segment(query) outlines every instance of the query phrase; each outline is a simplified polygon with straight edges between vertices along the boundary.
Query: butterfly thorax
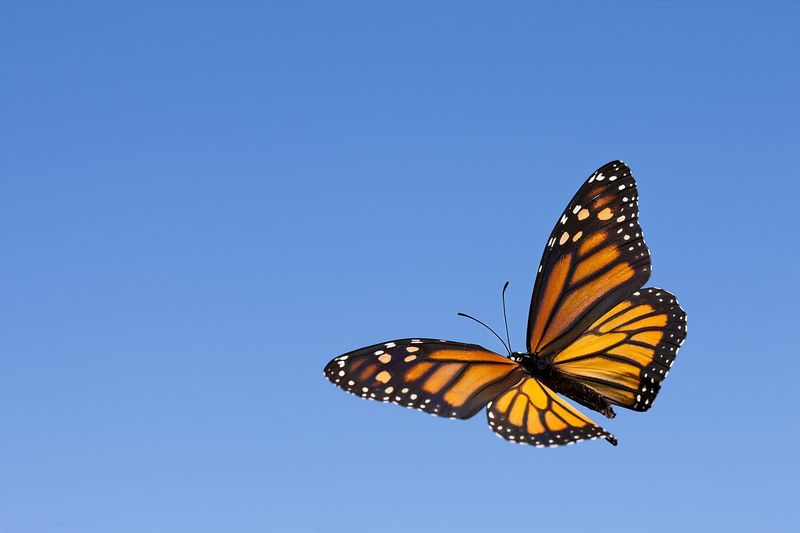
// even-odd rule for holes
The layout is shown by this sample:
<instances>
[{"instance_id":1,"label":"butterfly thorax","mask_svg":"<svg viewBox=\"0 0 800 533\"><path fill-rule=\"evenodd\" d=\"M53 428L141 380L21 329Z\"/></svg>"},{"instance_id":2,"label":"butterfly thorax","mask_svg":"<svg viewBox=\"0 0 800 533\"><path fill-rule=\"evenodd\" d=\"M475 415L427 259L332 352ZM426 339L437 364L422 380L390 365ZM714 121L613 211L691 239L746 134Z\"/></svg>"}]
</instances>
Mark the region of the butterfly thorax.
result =
<instances>
[{"instance_id":1,"label":"butterfly thorax","mask_svg":"<svg viewBox=\"0 0 800 533\"><path fill-rule=\"evenodd\" d=\"M601 413L609 418L613 418L615 414L609 402L600 394L591 388L577 380L564 374L555 368L550 357L544 357L534 354L518 352L511 353L511 359L519 363L524 372L536 378L554 390L589 408Z\"/></svg>"},{"instance_id":2,"label":"butterfly thorax","mask_svg":"<svg viewBox=\"0 0 800 533\"><path fill-rule=\"evenodd\" d=\"M548 370L552 367L550 359L529 353L521 352L513 352L510 357L513 360L517 362L530 374L538 377L540 373Z\"/></svg>"}]
</instances>

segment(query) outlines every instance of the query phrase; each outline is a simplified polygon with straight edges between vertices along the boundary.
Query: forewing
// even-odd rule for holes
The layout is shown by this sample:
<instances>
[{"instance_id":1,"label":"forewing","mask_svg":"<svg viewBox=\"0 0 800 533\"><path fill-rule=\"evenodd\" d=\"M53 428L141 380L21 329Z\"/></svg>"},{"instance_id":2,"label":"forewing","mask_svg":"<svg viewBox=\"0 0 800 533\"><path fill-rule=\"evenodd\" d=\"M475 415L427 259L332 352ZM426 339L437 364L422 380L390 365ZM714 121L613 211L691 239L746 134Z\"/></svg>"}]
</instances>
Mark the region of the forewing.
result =
<instances>
[{"instance_id":1,"label":"forewing","mask_svg":"<svg viewBox=\"0 0 800 533\"><path fill-rule=\"evenodd\" d=\"M646 288L638 291L599 318L575 341L554 357L553 364L556 370L585 384L616 404L638 411L645 411L651 407L686 335L686 315L674 296L665 290L656 288Z\"/></svg>"},{"instance_id":2,"label":"forewing","mask_svg":"<svg viewBox=\"0 0 800 533\"><path fill-rule=\"evenodd\" d=\"M570 444L584 440L602 437L616 446L616 438L566 402L534 377L524 377L514 386L495 399L487 410L488 422L492 429L500 436L507 440L518 443L540 446L554 446Z\"/></svg>"},{"instance_id":3,"label":"forewing","mask_svg":"<svg viewBox=\"0 0 800 533\"><path fill-rule=\"evenodd\" d=\"M365 398L394 403L444 417L465 419L472 416L504 390L520 380L522 371L516 362L476 345L429 339L400 339L370 346L336 357L326 367L324 373L329 380L346 391Z\"/></svg>"},{"instance_id":4,"label":"forewing","mask_svg":"<svg viewBox=\"0 0 800 533\"><path fill-rule=\"evenodd\" d=\"M547 242L537 274L529 313L527 343L529 352L542 356L550 356L574 340L584 328L645 283L650 276L650 256L638 223L638 194L636 184L628 167L620 161L613 161L605 165L592 174L576 194L557 223Z\"/></svg>"}]
</instances>

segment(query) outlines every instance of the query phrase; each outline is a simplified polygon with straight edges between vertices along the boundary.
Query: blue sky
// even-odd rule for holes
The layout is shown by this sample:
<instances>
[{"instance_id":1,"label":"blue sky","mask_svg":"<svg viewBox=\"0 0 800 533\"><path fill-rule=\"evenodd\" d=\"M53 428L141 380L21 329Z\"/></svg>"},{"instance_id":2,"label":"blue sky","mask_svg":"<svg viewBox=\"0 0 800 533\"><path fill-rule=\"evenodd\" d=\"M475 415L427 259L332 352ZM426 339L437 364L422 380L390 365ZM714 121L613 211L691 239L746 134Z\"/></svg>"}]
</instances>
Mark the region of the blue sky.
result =
<instances>
[{"instance_id":1,"label":"blue sky","mask_svg":"<svg viewBox=\"0 0 800 533\"><path fill-rule=\"evenodd\" d=\"M798 186L798 2L581 2L558 5L459 3L172 2L133 5L8 3L0 20L0 226L0 339L0 532L434 531L540 530L557 531L788 531L797 527L797 404ZM621 439L617 449L599 441L551 451L510 445L492 436L482 414L465 423L351 398L326 382L321 369L331 357L361 346L403 336L431 336L500 347L490 334L454 314L462 310L500 326L500 287L508 279L512 344L521 349L533 275L549 231L576 188L595 168L617 157L630 164L639 183L641 220L655 264L651 284L674 291L689 315L689 336L653 410L645 414L626 412L604 425Z\"/></svg>"}]
</instances>

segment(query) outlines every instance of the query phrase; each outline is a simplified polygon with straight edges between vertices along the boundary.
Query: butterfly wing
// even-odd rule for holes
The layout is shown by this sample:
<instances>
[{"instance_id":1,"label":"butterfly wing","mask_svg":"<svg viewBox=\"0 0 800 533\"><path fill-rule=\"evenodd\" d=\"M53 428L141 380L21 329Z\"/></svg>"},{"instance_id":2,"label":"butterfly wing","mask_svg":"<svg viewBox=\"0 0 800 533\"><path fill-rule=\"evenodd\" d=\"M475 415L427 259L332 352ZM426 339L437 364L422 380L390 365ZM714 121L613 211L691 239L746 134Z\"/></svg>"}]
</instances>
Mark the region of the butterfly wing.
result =
<instances>
[{"instance_id":1,"label":"butterfly wing","mask_svg":"<svg viewBox=\"0 0 800 533\"><path fill-rule=\"evenodd\" d=\"M672 294L662 289L646 288L637 291L600 317L575 341L555 356L552 362L555 369L595 390L613 403L638 411L645 411L651 407L686 335L686 315Z\"/></svg>"},{"instance_id":2,"label":"butterfly wing","mask_svg":"<svg viewBox=\"0 0 800 533\"><path fill-rule=\"evenodd\" d=\"M492 429L501 437L512 442L542 446L557 446L602 437L616 446L616 438L559 397L550 389L534 377L524 377L514 386L499 396L487 409L488 422Z\"/></svg>"},{"instance_id":3,"label":"butterfly wing","mask_svg":"<svg viewBox=\"0 0 800 533\"><path fill-rule=\"evenodd\" d=\"M401 339L374 345L345 354L334 359L326 366L324 373L329 380L346 391L365 398L394 403L424 411L439 416L464 419L472 416L499 394L520 380L523 372L516 362L476 345L428 339Z\"/></svg>"},{"instance_id":4,"label":"butterfly wing","mask_svg":"<svg viewBox=\"0 0 800 533\"><path fill-rule=\"evenodd\" d=\"M612 161L593 173L575 195L552 232L545 248L536 278L529 314L527 344L529 352L542 356L550 356L577 338L583 329L646 282L650 274L650 256L638 223L638 194L636 184L629 168L620 161Z\"/></svg>"}]
</instances>

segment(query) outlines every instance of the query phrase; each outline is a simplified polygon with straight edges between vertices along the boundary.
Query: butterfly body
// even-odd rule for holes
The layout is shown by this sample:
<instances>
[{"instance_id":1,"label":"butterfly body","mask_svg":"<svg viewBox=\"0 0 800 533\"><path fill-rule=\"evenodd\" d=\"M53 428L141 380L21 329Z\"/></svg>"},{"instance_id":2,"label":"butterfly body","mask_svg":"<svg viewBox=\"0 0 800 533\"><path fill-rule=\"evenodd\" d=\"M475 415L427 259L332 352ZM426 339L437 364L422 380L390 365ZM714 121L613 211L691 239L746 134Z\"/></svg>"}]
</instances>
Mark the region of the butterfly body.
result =
<instances>
[{"instance_id":1,"label":"butterfly body","mask_svg":"<svg viewBox=\"0 0 800 533\"><path fill-rule=\"evenodd\" d=\"M614 418L616 414L610 404L603 396L584 384L558 371L550 359L523 352L513 352L509 358L519 363L526 374L538 380L556 392L568 397L584 406L600 413L609 418Z\"/></svg>"},{"instance_id":2,"label":"butterfly body","mask_svg":"<svg viewBox=\"0 0 800 533\"><path fill-rule=\"evenodd\" d=\"M525 352L514 352L506 357L474 344L419 338L398 339L354 350L331 360L323 373L335 385L363 398L395 403L443 417L465 419L485 408L489 425L501 437L512 442L542 446L557 446L601 437L616 446L616 438L560 397L559 393L611 419L615 416L612 404L639 412L650 409L686 335L686 316L673 295L660 288L642 288L650 277L651 261L638 220L638 190L629 169L622 161L612 161L593 173L573 197L549 237L537 271L530 307Z\"/></svg>"}]
</instances>

